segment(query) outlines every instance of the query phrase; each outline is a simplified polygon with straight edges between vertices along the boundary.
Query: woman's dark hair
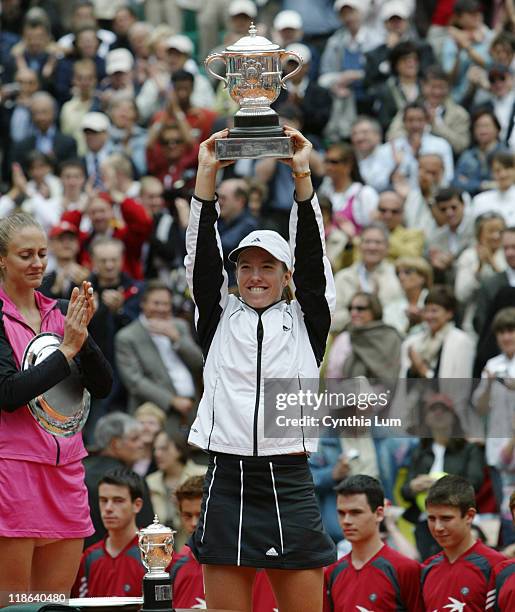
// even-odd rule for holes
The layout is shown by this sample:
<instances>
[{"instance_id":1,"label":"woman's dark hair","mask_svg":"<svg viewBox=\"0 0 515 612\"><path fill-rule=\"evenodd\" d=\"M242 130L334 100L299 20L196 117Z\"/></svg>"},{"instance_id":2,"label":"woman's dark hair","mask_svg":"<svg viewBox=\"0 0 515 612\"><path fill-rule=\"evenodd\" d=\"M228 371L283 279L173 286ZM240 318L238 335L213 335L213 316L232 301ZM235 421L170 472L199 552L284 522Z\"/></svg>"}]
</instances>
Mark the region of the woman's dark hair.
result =
<instances>
[{"instance_id":1,"label":"woman's dark hair","mask_svg":"<svg viewBox=\"0 0 515 612\"><path fill-rule=\"evenodd\" d=\"M184 465L186 464L190 456L190 448L188 444L187 439L184 435L180 434L175 427L171 427L169 423L165 423L163 430L158 433L165 433L169 441L174 443L176 447L180 454L179 461Z\"/></svg>"},{"instance_id":2,"label":"woman's dark hair","mask_svg":"<svg viewBox=\"0 0 515 612\"><path fill-rule=\"evenodd\" d=\"M43 163L48 165L51 169L53 173L55 169L54 160L50 156L41 152L37 150L33 150L27 154L25 161L25 165L28 170L36 163Z\"/></svg>"},{"instance_id":3,"label":"woman's dark hair","mask_svg":"<svg viewBox=\"0 0 515 612\"><path fill-rule=\"evenodd\" d=\"M466 442L464 438L464 433L460 418L455 410L454 401L450 398L441 398L433 396L433 400L430 395L427 399L423 399L421 424L413 433L422 439L420 445L424 448L430 447L433 441L432 436L432 432L425 422L425 415L431 406L437 405L441 405L453 415L453 423L450 435L450 439L447 446L451 449L457 450L463 448Z\"/></svg>"},{"instance_id":4,"label":"woman's dark hair","mask_svg":"<svg viewBox=\"0 0 515 612\"><path fill-rule=\"evenodd\" d=\"M341 142L332 144L328 148L328 150L334 150L338 152L341 161L351 165L350 176L353 182L357 182L364 183L363 179L360 173L357 159L354 148L351 144Z\"/></svg>"},{"instance_id":5,"label":"woman's dark hair","mask_svg":"<svg viewBox=\"0 0 515 612\"><path fill-rule=\"evenodd\" d=\"M436 285L428 291L425 301L425 305L433 304L440 306L446 310L455 313L457 309L457 301L452 290L447 285Z\"/></svg>"},{"instance_id":6,"label":"woman's dark hair","mask_svg":"<svg viewBox=\"0 0 515 612\"><path fill-rule=\"evenodd\" d=\"M389 53L389 60L391 68L391 72L395 75L398 75L397 66L398 61L412 54L416 54L417 58L420 64L420 51L418 47L413 41L407 40L399 43L392 48Z\"/></svg>"},{"instance_id":7,"label":"woman's dark hair","mask_svg":"<svg viewBox=\"0 0 515 612\"><path fill-rule=\"evenodd\" d=\"M515 330L515 307L508 307L502 309L498 311L493 320L492 325L492 330L494 334L506 331L510 331Z\"/></svg>"},{"instance_id":8,"label":"woman's dark hair","mask_svg":"<svg viewBox=\"0 0 515 612\"><path fill-rule=\"evenodd\" d=\"M380 301L378 297L374 294L362 291L358 291L351 297L350 305L356 297L361 297L367 299L367 305L373 316L373 321L378 321L382 320L383 312L382 306Z\"/></svg>"},{"instance_id":9,"label":"woman's dark hair","mask_svg":"<svg viewBox=\"0 0 515 612\"><path fill-rule=\"evenodd\" d=\"M499 134L501 130L501 126L498 120L493 111L485 107L483 107L478 109L472 114L471 119L471 133L472 141L476 142L474 134L475 125L478 120L483 116L488 115L492 120Z\"/></svg>"}]
</instances>

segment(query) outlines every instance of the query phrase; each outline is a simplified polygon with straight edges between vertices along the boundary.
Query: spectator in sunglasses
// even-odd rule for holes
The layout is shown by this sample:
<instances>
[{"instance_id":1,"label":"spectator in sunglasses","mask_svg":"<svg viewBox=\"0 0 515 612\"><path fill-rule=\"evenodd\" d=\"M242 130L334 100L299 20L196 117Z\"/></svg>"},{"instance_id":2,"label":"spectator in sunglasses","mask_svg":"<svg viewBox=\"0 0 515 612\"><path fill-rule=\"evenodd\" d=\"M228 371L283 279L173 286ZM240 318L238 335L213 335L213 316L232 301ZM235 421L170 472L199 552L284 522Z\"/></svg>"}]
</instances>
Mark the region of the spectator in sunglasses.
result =
<instances>
[{"instance_id":1,"label":"spectator in sunglasses","mask_svg":"<svg viewBox=\"0 0 515 612\"><path fill-rule=\"evenodd\" d=\"M380 194L377 211L377 219L386 225L390 233L389 242L389 251L388 255L389 259L394 261L401 256L421 256L423 251L425 238L424 233L421 229L409 229L404 226L404 202L402 197L394 191L386 191Z\"/></svg>"},{"instance_id":2,"label":"spectator in sunglasses","mask_svg":"<svg viewBox=\"0 0 515 612\"><path fill-rule=\"evenodd\" d=\"M163 124L150 137L147 146L147 164L149 174L155 176L162 181L166 189L172 189L180 181L190 181L194 178L198 152L198 144L191 144L186 141L179 126L175 124Z\"/></svg>"},{"instance_id":3,"label":"spectator in sunglasses","mask_svg":"<svg viewBox=\"0 0 515 612\"><path fill-rule=\"evenodd\" d=\"M501 127L500 136L501 142L507 145L515 143L515 134L514 130L515 118L515 94L513 74L510 67L500 64L496 64L490 70L488 74L490 89L492 94L491 105Z\"/></svg>"}]
</instances>

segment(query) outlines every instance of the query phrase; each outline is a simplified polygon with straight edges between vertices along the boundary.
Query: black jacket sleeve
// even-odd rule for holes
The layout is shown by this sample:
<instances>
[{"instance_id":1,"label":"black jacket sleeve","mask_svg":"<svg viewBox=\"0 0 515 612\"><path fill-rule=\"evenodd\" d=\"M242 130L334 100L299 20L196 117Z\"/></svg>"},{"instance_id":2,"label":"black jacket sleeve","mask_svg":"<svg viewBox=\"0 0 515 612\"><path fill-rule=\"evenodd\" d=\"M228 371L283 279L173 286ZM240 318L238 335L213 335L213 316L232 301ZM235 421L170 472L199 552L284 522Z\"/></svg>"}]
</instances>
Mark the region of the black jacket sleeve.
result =
<instances>
[{"instance_id":1,"label":"black jacket sleeve","mask_svg":"<svg viewBox=\"0 0 515 612\"><path fill-rule=\"evenodd\" d=\"M217 229L218 213L216 207L216 201L206 201L194 196L191 202L190 220L186 236L187 255L185 260L188 282L196 308L196 327L200 345L205 359L221 318L227 297L227 274L224 269L224 261L220 238Z\"/></svg>"},{"instance_id":2,"label":"black jacket sleeve","mask_svg":"<svg viewBox=\"0 0 515 612\"><path fill-rule=\"evenodd\" d=\"M104 398L109 395L113 382L113 371L111 366L100 349L90 335L79 353L74 359L78 366L81 374L81 380L83 385L91 394L95 398Z\"/></svg>"},{"instance_id":3,"label":"black jacket sleeve","mask_svg":"<svg viewBox=\"0 0 515 612\"><path fill-rule=\"evenodd\" d=\"M310 200L303 202L298 202L298 219L296 230L294 251L295 257L295 268L293 276L296 297L301 307L312 348L318 363L321 363L324 355L331 319L331 315L326 296L327 279L324 264L324 248L321 239L315 211Z\"/></svg>"},{"instance_id":4,"label":"black jacket sleeve","mask_svg":"<svg viewBox=\"0 0 515 612\"><path fill-rule=\"evenodd\" d=\"M111 390L113 382L113 369L101 350L89 334L84 345L74 359L79 369L83 386L90 392L93 397L101 399L107 397ZM68 309L69 300L63 299L58 299L58 308L65 317Z\"/></svg>"}]
</instances>

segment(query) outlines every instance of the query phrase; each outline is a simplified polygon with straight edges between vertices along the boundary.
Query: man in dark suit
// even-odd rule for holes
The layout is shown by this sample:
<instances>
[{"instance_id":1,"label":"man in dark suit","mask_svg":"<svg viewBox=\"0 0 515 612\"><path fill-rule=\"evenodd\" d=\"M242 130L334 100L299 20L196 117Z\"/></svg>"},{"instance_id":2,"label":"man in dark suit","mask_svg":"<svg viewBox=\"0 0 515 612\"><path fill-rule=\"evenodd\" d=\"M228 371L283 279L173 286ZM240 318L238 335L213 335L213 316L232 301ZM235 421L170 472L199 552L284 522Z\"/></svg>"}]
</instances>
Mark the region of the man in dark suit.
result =
<instances>
[{"instance_id":1,"label":"man in dark suit","mask_svg":"<svg viewBox=\"0 0 515 612\"><path fill-rule=\"evenodd\" d=\"M31 99L31 110L33 129L33 134L14 145L12 159L25 167L28 155L31 151L36 150L52 157L58 164L77 155L75 140L71 137L63 134L58 130L56 123L56 102L50 94L41 91L34 94Z\"/></svg>"},{"instance_id":2,"label":"man in dark suit","mask_svg":"<svg viewBox=\"0 0 515 612\"><path fill-rule=\"evenodd\" d=\"M186 322L172 316L172 295L168 287L160 281L154 280L148 283L141 300L142 315L118 333L115 338L115 354L118 371L129 395L129 411L133 412L142 403L150 401L157 405L167 413L173 427L186 429L193 420L199 394L199 384L202 366L202 353L200 347L195 343Z\"/></svg>"}]
</instances>

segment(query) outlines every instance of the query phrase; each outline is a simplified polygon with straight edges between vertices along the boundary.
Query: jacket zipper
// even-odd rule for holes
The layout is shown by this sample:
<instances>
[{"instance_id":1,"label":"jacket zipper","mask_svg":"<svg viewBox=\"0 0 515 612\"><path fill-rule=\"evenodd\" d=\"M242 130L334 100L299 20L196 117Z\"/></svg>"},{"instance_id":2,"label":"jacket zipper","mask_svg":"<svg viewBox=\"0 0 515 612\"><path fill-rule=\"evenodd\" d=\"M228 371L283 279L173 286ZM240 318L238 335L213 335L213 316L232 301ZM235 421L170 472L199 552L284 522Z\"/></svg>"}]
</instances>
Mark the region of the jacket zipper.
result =
<instances>
[{"instance_id":1,"label":"jacket zipper","mask_svg":"<svg viewBox=\"0 0 515 612\"><path fill-rule=\"evenodd\" d=\"M256 390L256 395L253 430L253 455L258 457L258 420L260 397L261 370L262 352L262 347L264 332L261 316L262 315L258 314L257 339L258 346L257 347Z\"/></svg>"},{"instance_id":2,"label":"jacket zipper","mask_svg":"<svg viewBox=\"0 0 515 612\"><path fill-rule=\"evenodd\" d=\"M60 455L60 446L59 442L55 436L53 436L57 447L56 460L56 466L59 465Z\"/></svg>"}]
</instances>

